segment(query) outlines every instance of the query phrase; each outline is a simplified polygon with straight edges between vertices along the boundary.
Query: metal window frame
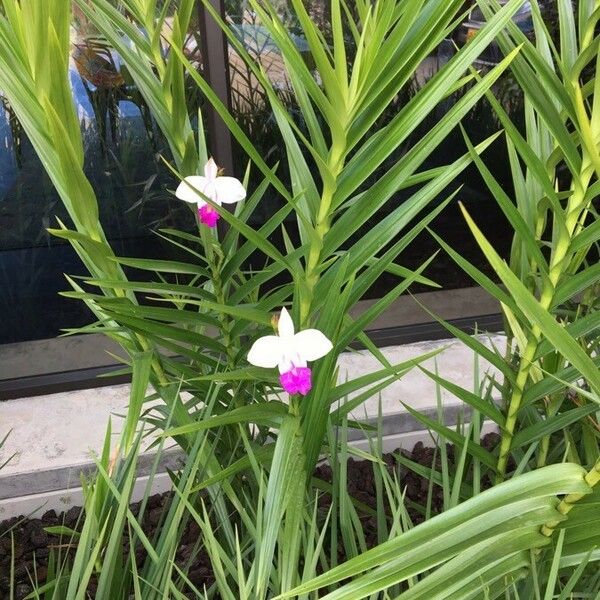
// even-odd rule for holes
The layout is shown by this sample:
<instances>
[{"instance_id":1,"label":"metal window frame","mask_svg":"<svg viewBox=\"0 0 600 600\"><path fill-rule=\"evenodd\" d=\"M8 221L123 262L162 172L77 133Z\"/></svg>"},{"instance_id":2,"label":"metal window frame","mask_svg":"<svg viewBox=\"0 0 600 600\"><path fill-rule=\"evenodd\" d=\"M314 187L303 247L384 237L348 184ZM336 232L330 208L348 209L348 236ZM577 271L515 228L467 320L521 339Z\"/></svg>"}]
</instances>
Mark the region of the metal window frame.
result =
<instances>
[{"instance_id":1,"label":"metal window frame","mask_svg":"<svg viewBox=\"0 0 600 600\"><path fill-rule=\"evenodd\" d=\"M203 75L220 100L229 110L231 106L231 98L230 77L227 38L220 26L207 9L205 3L211 6L221 18L225 19L225 6L223 0L198 0L198 10L203 62ZM229 173L233 173L234 168L232 138L230 131L215 109L211 106L206 109L206 124L216 162Z\"/></svg>"}]
</instances>

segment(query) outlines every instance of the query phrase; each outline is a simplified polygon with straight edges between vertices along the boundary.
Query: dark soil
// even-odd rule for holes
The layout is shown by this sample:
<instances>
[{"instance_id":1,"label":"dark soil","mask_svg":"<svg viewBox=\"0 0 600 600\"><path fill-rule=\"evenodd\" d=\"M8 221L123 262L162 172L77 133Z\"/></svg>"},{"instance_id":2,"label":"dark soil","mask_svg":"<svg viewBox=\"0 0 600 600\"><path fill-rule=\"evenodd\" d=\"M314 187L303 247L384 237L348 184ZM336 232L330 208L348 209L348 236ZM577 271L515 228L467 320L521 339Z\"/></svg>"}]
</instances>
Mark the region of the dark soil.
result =
<instances>
[{"instance_id":1,"label":"dark soil","mask_svg":"<svg viewBox=\"0 0 600 600\"><path fill-rule=\"evenodd\" d=\"M64 526L77 531L81 529L83 517L80 507L73 507L67 511L58 514L53 510L49 510L37 519L30 519L20 516L0 523L0 600L9 599L11 563L11 549L14 542L14 566L15 600L21 600L31 593L34 587L31 581L37 581L37 588L46 582L48 567L48 561L51 551L60 552L61 562L69 555L73 557L76 550L76 543L72 541L69 534L55 535L47 532L45 528ZM198 552L197 548L200 532L198 525L190 520L181 538L181 542L176 555L176 563L186 571L190 582L200 589L211 585L214 581L208 558L204 552ZM159 529L163 516L166 512L172 496L171 492L152 496L148 500L141 526L151 541ZM143 548L139 547L135 550L137 564L141 567L146 559L147 554ZM131 507L133 514L138 516L141 503L133 503ZM92 598L94 594L95 582L92 578L88 591ZM125 553L129 550L127 540L124 544ZM186 567L191 563L191 569Z\"/></svg>"},{"instance_id":2,"label":"dark soil","mask_svg":"<svg viewBox=\"0 0 600 600\"><path fill-rule=\"evenodd\" d=\"M76 545L71 543L68 535L61 536L48 533L44 528L62 526L77 530L81 527L81 508L74 507L58 515L54 510L49 510L37 519L28 519L21 516L0 523L0 599L9 598L11 571L11 556L14 548L14 562L15 600L21 600L33 591L32 581L37 581L38 587L46 581L51 550L60 551L63 558L69 553L74 554ZM199 589L212 584L213 578L208 557L198 546L200 532L196 523L191 520L184 531L175 561L188 572L188 578ZM395 456L397 452L384 455L384 459L390 472L395 473L406 492L406 503L410 517L415 524L423 520L422 512L417 507L426 505L429 492L429 481L415 474L398 462ZM348 492L357 501L374 509L376 505L375 481L372 462L350 460L348 462ZM149 497L142 525L150 540L160 527L161 518L171 498L171 493ZM402 451L403 455L424 466L431 467L435 456L435 450L418 443L411 452ZM364 515L362 519L366 542L371 547L377 544L377 524L374 516ZM431 506L434 513L442 509L442 490L435 485L432 490ZM316 468L315 476L331 483L332 473L329 466L323 465ZM495 434L489 434L483 438L482 445L491 450L497 443L499 437ZM135 550L137 562L141 566L147 556L141 547ZM329 507L330 499L325 493L320 500L320 506L324 511ZM131 506L134 515L138 514L140 507L138 502ZM449 459L453 458L453 446L448 446ZM344 559L341 543L339 561ZM124 551L128 550L126 541Z\"/></svg>"}]
</instances>

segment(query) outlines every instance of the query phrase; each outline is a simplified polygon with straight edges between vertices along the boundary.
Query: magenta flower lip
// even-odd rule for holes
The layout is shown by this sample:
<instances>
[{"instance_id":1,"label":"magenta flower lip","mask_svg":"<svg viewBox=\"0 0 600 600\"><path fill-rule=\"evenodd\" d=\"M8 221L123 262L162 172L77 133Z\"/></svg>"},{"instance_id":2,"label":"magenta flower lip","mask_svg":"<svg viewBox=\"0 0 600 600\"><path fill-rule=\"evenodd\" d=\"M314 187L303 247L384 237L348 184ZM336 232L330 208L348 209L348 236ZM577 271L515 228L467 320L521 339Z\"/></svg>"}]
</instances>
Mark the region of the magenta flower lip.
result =
<instances>
[{"instance_id":1,"label":"magenta flower lip","mask_svg":"<svg viewBox=\"0 0 600 600\"><path fill-rule=\"evenodd\" d=\"M295 367L290 370L280 375L280 382L284 390L291 395L294 394L307 395L312 388L311 369L307 367Z\"/></svg>"},{"instance_id":2,"label":"magenta flower lip","mask_svg":"<svg viewBox=\"0 0 600 600\"><path fill-rule=\"evenodd\" d=\"M215 227L220 216L218 212L213 208L207 204L206 204L198 208L199 218L200 222L211 228Z\"/></svg>"}]
</instances>

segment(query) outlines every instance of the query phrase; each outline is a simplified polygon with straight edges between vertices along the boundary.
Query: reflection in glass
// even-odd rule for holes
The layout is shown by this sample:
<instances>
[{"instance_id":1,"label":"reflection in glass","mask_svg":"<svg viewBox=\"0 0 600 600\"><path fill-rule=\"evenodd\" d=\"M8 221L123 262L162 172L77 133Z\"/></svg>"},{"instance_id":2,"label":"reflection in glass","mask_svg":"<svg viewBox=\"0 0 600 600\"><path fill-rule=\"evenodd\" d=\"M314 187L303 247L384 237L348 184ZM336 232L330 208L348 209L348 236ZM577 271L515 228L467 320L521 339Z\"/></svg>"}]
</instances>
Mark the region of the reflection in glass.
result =
<instances>
[{"instance_id":1,"label":"reflection in glass","mask_svg":"<svg viewBox=\"0 0 600 600\"><path fill-rule=\"evenodd\" d=\"M151 231L161 227L182 227L189 222L186 211L170 192L175 186L172 176L164 166L161 157L169 158L168 148L132 80L115 52L93 29L75 9L69 77L81 127L85 152L85 170L98 197L101 221L107 236L117 255L159 256L173 251L171 246L165 247ZM70 246L50 236L46 228L56 226L56 217L68 224L69 219L39 160L6 101L1 99L0 111L0 344L56 336L64 328L81 326L92 320L82 303L58 297L58 293L68 287L63 274L83 274L84 270ZM192 24L186 45L187 56L197 67L201 65L197 17ZM190 85L189 105L190 113L196 115L200 98L196 86ZM171 21L168 15L163 26L168 30Z\"/></svg>"},{"instance_id":2,"label":"reflection in glass","mask_svg":"<svg viewBox=\"0 0 600 600\"><path fill-rule=\"evenodd\" d=\"M461 190L456 199L434 222L432 228L490 276L494 275L467 229L456 201L461 201L500 253L507 257L511 240L511 228L474 166L463 172L450 188L439 195L439 202L461 185ZM279 163L278 175L285 179L287 171L285 148L264 91L234 49L230 46L231 96L235 116L269 164ZM307 133L296 109L281 55L247 0L228 0L226 4L228 20L248 53L260 63L280 98L297 121L298 128ZM441 66L451 60L457 46L464 45L482 24L482 16L474 8L449 36L417 69L413 78L390 104L371 133L389 123ZM441 116L469 90L467 86L452 94L431 111L401 149L394 153L373 177L379 177L394 164L438 122ZM500 122L488 102L483 100L464 118L463 125L472 143L477 144L501 129ZM493 91L517 127L524 128L522 93L508 71L500 78ZM455 128L420 169L424 170L450 163L468 152L460 128ZM485 160L493 174L508 193L512 193L512 181L505 142L502 136L486 150ZM446 288L471 286L472 282L450 264L449 259L441 253L432 264L426 274ZM402 254L401 261L404 266L414 269L439 248L432 237L423 233ZM282 0L275 5L290 37L310 69L306 40L301 37L289 2ZM310 0L304 5L326 41L331 35L328 11L329 3L324 0ZM475 66L483 72L492 67L502 58L499 48L494 44L476 60ZM516 24L529 36L533 36L530 3L525 2L514 18ZM377 222L396 206L414 193L415 189L399 192L366 228ZM280 200L273 196L261 202L262 211L256 215L256 226L278 208ZM370 296L381 296L394 282L383 276L370 291ZM236 169L243 168L247 159L240 151L236 156ZM544 8L544 14L552 28L556 16ZM354 56L353 38L349 38L347 56ZM396 240L381 240L383 248ZM423 291L427 288L413 286L410 291ZM311 165L311 157L306 153L307 164ZM475 2L465 2L465 10L469 4L475 7ZM294 228L290 225L288 233L293 234Z\"/></svg>"}]
</instances>

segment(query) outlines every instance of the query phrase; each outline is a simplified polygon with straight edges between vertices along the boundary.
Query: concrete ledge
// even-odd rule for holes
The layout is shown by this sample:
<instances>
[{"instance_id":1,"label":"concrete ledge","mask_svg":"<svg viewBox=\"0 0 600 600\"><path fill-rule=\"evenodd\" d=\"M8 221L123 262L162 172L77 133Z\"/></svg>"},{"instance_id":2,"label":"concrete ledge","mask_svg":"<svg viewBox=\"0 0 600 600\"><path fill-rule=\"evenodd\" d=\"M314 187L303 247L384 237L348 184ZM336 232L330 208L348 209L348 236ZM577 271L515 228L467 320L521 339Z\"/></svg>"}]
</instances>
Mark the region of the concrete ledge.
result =
<instances>
[{"instance_id":1,"label":"concrete ledge","mask_svg":"<svg viewBox=\"0 0 600 600\"><path fill-rule=\"evenodd\" d=\"M0 402L0 423L7 424L6 430L0 429L0 439L11 428L11 433L4 448L0 452L0 465L12 455L15 456L0 473L0 519L27 512L19 503L24 502L23 507L50 500L65 503L60 499L70 495L65 491L80 487L80 476L93 471L93 456L101 451L109 418L115 436L119 433L129 394L129 384ZM402 402L435 418L437 414L435 383L419 369L414 369L350 413L353 419L376 422L381 406L384 446L412 443L432 439L418 421L405 411ZM474 355L472 351L456 339L424 342L385 348L381 350L390 363L397 364L435 350L441 350L436 359L429 359L423 364L430 370L437 368L441 376L468 390L473 390ZM366 350L342 354L339 361L339 380L346 381L382 368L379 362ZM469 408L446 390L441 390L445 422L449 426L469 418ZM174 448L163 456L162 468L177 467L178 453ZM147 474L154 454L150 453L141 458L141 476ZM479 336L489 345L504 344L504 337L497 336ZM497 375L487 362L479 361L480 380L485 372ZM352 430L348 438L355 443L365 440L360 431Z\"/></svg>"},{"instance_id":2,"label":"concrete ledge","mask_svg":"<svg viewBox=\"0 0 600 600\"><path fill-rule=\"evenodd\" d=\"M67 487L69 488L35 494L28 494L0 499L0 521L23 515L30 518L38 518L47 510L54 510L58 513L66 511L73 506L83 506L83 496L82 487ZM423 430L387 435L383 439L382 449L384 453L393 452L399 449L410 451L419 441L428 447L436 443L437 437ZM162 493L172 490L172 483L167 473L161 472L154 476L151 489L153 494ZM141 500L147 490L150 478L146 475L138 478L132 493L132 503ZM369 440L363 437L350 442L352 446L368 453L371 449ZM495 425L488 422L482 426L481 435L498 430Z\"/></svg>"},{"instance_id":3,"label":"concrete ledge","mask_svg":"<svg viewBox=\"0 0 600 600\"><path fill-rule=\"evenodd\" d=\"M72 507L83 507L83 492L81 487L70 487L69 489L65 489L21 496L0 500L0 521L22 516L29 518L39 518L45 511L54 510L58 513L68 510ZM157 473L152 480L152 494L168 492L173 487L168 473ZM137 479L132 492L132 503L141 500L144 496L149 483L149 476L144 476Z\"/></svg>"},{"instance_id":4,"label":"concrete ledge","mask_svg":"<svg viewBox=\"0 0 600 600\"><path fill-rule=\"evenodd\" d=\"M94 474L96 469L95 462L89 461L51 468L42 468L32 471L0 475L0 500L30 495L34 495L63 490L67 490L80 487L81 477L88 477ZM158 472L164 472L181 468L183 455L177 448L170 448L162 452L158 465ZM156 457L154 453L143 453L138 457L138 477L144 477L150 474Z\"/></svg>"}]
</instances>

